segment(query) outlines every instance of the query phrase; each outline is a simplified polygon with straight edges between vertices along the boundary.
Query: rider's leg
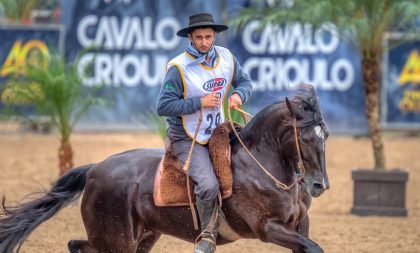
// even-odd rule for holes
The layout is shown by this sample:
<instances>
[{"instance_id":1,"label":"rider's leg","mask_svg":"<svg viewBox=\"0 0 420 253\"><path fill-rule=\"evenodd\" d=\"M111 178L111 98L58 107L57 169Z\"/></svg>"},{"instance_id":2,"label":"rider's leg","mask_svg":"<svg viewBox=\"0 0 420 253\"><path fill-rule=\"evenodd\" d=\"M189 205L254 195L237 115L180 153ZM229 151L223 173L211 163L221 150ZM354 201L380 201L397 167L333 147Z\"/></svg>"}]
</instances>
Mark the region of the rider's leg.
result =
<instances>
[{"instance_id":1,"label":"rider's leg","mask_svg":"<svg viewBox=\"0 0 420 253\"><path fill-rule=\"evenodd\" d=\"M217 229L217 207L216 200L212 201L204 201L197 197L196 200L198 215L199 213L201 233L197 239L196 242L194 253L209 253L214 252L216 247Z\"/></svg>"},{"instance_id":2,"label":"rider's leg","mask_svg":"<svg viewBox=\"0 0 420 253\"><path fill-rule=\"evenodd\" d=\"M208 151L208 146L196 143L193 153L191 157L191 162L189 170L189 174L195 184L195 187L194 191L197 199L197 209L200 220L201 233L199 239L200 239L195 248L195 252L214 252L217 234L217 215L211 220L211 217L217 201L216 201L219 191L219 184L216 176L214 172ZM175 153L181 161L185 162L192 141L181 140L171 143ZM211 228L207 228L210 221L211 221L215 224L210 224Z\"/></svg>"}]
</instances>

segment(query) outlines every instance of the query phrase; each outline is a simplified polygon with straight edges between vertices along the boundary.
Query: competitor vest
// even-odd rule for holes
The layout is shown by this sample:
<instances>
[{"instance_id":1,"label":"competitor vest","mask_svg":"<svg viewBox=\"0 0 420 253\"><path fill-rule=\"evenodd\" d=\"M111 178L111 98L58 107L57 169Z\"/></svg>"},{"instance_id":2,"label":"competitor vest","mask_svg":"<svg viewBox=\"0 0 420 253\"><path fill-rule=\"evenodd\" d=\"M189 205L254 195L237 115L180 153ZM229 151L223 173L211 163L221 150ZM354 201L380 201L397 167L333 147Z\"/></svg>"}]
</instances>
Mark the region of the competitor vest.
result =
<instances>
[{"instance_id":1,"label":"competitor vest","mask_svg":"<svg viewBox=\"0 0 420 253\"><path fill-rule=\"evenodd\" d=\"M202 122L197 136L196 141L201 144L206 144L210 137L213 129L224 122L224 117L223 102L232 81L234 70L234 60L233 56L229 50L223 47L215 46L216 52L218 56L213 68L200 64L187 65L196 59L193 56L186 52L176 57L169 62L167 68L168 69L172 66L176 66L181 74L184 91L184 99L195 97L201 97L216 91L220 98L220 102L218 108L202 108L203 112ZM198 123L200 110L192 114L182 116L182 120L183 126L187 134L193 139Z\"/></svg>"}]
</instances>

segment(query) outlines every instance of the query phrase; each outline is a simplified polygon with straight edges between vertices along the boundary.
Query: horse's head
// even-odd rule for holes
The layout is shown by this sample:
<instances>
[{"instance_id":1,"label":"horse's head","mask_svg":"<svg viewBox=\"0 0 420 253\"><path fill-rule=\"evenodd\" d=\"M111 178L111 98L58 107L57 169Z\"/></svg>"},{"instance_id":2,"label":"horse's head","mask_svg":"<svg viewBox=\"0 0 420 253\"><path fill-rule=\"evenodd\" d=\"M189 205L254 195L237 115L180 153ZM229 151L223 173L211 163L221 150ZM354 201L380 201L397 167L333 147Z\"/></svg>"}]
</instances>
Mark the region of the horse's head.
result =
<instances>
[{"instance_id":1,"label":"horse's head","mask_svg":"<svg viewBox=\"0 0 420 253\"><path fill-rule=\"evenodd\" d=\"M314 197L320 196L325 190L329 188L329 182L326 169L325 152L325 143L328 136L328 132L324 123L319 106L318 98L317 98L313 87L309 85L298 85L296 94L290 101L286 97L286 104L289 111L289 119L284 122L289 126L288 135L287 147L283 146L284 151L295 157L295 166L298 172L302 174L303 185L310 195ZM299 165L301 162L303 166Z\"/></svg>"},{"instance_id":2,"label":"horse's head","mask_svg":"<svg viewBox=\"0 0 420 253\"><path fill-rule=\"evenodd\" d=\"M325 153L325 142L328 136L328 132L324 123L319 106L319 102L314 89L311 85L307 85L301 84L296 87L294 96L281 102L270 105L257 114L245 127L241 132L241 137L246 140L248 148L254 149L262 153L272 152L279 156L279 160L276 166L282 167L282 171L272 171L280 178L286 179L289 176L295 176L295 174L302 174L302 185L312 197L319 197L325 190L329 188L329 182L326 170ZM303 163L303 167L298 165Z\"/></svg>"}]
</instances>

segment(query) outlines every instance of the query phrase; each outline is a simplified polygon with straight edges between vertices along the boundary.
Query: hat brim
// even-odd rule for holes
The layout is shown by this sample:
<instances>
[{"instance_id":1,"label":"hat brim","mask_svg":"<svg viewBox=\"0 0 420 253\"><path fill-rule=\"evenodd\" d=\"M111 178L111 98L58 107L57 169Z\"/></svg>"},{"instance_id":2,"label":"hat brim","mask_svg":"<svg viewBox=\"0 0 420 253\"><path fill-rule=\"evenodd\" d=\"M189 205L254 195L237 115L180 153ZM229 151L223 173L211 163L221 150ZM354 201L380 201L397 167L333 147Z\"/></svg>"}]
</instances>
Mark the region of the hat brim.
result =
<instances>
[{"instance_id":1,"label":"hat brim","mask_svg":"<svg viewBox=\"0 0 420 253\"><path fill-rule=\"evenodd\" d=\"M207 22L203 22L201 23L197 23L188 27L182 29L177 32L177 36L184 37L188 37L188 33L195 29L202 28L212 28L218 32L218 33L221 32L228 30L228 26L216 24L208 24Z\"/></svg>"}]
</instances>

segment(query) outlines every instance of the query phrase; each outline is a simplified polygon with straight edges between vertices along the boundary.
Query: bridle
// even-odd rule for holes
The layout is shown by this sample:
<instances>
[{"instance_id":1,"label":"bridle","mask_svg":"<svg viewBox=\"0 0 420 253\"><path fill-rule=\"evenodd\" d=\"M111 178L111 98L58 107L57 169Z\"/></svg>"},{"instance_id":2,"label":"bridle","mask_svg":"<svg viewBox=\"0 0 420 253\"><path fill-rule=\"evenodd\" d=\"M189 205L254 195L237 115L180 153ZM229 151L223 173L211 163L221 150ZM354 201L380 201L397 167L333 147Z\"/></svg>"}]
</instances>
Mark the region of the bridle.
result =
<instances>
[{"instance_id":1,"label":"bridle","mask_svg":"<svg viewBox=\"0 0 420 253\"><path fill-rule=\"evenodd\" d=\"M299 174L296 179L292 184L288 185L285 184L276 179L252 154L243 142L235 128L234 125L231 114L231 108L228 108L228 116L230 125L236 137L241 144L245 150L258 165L268 177L270 177L277 187L286 191L290 189L296 184L303 179L305 172L305 168L303 163L298 139L297 128L297 123L296 118L292 111L293 117L293 121L294 137L298 158L297 166ZM250 117L253 117L241 109L240 108L236 108L237 111Z\"/></svg>"}]
</instances>

